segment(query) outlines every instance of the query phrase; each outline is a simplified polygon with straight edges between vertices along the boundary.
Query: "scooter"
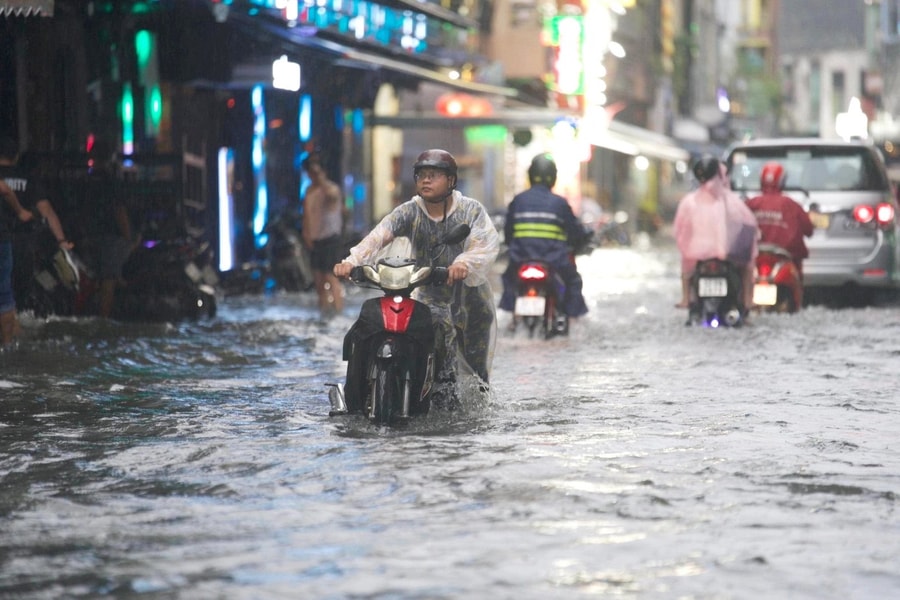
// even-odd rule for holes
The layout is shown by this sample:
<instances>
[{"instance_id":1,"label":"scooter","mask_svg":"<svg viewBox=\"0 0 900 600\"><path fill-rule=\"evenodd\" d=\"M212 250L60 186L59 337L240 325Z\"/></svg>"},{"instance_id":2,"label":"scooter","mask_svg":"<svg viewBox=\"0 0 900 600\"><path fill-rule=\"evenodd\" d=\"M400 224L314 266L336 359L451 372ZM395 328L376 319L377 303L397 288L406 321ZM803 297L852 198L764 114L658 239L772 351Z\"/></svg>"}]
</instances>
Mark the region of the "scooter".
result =
<instances>
[{"instance_id":1,"label":"scooter","mask_svg":"<svg viewBox=\"0 0 900 600\"><path fill-rule=\"evenodd\" d=\"M88 269L74 252L61 247L57 244L45 221L41 221L34 232L27 235L27 239L18 238L15 263L16 271L14 288L17 307L23 311L31 311L36 317L61 316L73 316L76 312L77 298Z\"/></svg>"},{"instance_id":2,"label":"scooter","mask_svg":"<svg viewBox=\"0 0 900 600\"><path fill-rule=\"evenodd\" d=\"M564 300L566 296L566 283L554 270L550 264L537 260L523 262L519 267L516 276L517 295L513 312L513 318L510 328L514 332L519 322L523 322L528 331L529 337L533 337L539 326L544 338L548 339L558 335L567 335L569 331L569 318L564 309ZM595 238L593 230L589 225L582 224L582 235L575 242L569 259L574 261L576 255L589 255L595 250Z\"/></svg>"},{"instance_id":3,"label":"scooter","mask_svg":"<svg viewBox=\"0 0 900 600\"><path fill-rule=\"evenodd\" d=\"M217 311L216 288L218 277L211 264L211 250L208 242L199 243L192 240L162 240L158 241L145 241L132 252L122 271L125 284L117 290L112 318L127 321L171 321L196 320L215 317Z\"/></svg>"},{"instance_id":4,"label":"scooter","mask_svg":"<svg viewBox=\"0 0 900 600\"><path fill-rule=\"evenodd\" d=\"M691 300L687 325L695 324L710 328L727 327L740 327L744 320L744 312L740 302L742 285L740 272L737 266L728 261L716 259L698 261L691 279Z\"/></svg>"},{"instance_id":5,"label":"scooter","mask_svg":"<svg viewBox=\"0 0 900 600\"><path fill-rule=\"evenodd\" d=\"M414 258L392 257L379 260L377 264L354 267L349 276L352 282L368 287L373 286L384 293L383 297L369 299L364 302L357 320L345 336L343 347L343 360L347 362L346 385L332 383L329 390L330 416L362 412L370 421L380 425L404 423L412 416L428 414L431 404L430 393L436 372L435 331L430 308L425 304L410 297L414 290L425 285L441 285L447 281L447 267L419 266ZM436 259L447 245L462 242L470 233L469 225L462 224L452 229L431 251Z\"/></svg>"},{"instance_id":6,"label":"scooter","mask_svg":"<svg viewBox=\"0 0 900 600\"><path fill-rule=\"evenodd\" d=\"M532 338L539 325L543 336L548 339L556 335L568 335L569 323L568 316L562 311L560 306L565 295L565 283L552 269L549 264L539 261L530 261L521 264L517 272L517 294L511 327L513 332L521 320Z\"/></svg>"},{"instance_id":7,"label":"scooter","mask_svg":"<svg viewBox=\"0 0 900 600\"><path fill-rule=\"evenodd\" d=\"M271 237L270 243L271 253L271 272L277 286L286 291L290 292L307 291L314 287L314 277L308 253L303 244L299 230L300 224L283 215L272 221L266 229Z\"/></svg>"},{"instance_id":8,"label":"scooter","mask_svg":"<svg viewBox=\"0 0 900 600\"><path fill-rule=\"evenodd\" d=\"M771 312L792 313L796 312L802 307L803 297L803 288L799 272L789 252L780 246L766 243L760 243L758 256L756 260L756 274L753 295L753 304L763 310Z\"/></svg>"}]
</instances>

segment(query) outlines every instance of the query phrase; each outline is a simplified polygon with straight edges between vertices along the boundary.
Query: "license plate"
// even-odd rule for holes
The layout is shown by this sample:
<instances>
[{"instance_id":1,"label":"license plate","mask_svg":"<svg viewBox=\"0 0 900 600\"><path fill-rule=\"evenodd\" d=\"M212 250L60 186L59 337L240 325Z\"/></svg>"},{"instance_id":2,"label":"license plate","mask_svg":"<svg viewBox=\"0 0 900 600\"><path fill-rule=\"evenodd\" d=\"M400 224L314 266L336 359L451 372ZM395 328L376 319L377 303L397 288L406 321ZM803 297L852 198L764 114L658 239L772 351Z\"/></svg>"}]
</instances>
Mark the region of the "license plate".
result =
<instances>
[{"instance_id":1,"label":"license plate","mask_svg":"<svg viewBox=\"0 0 900 600\"><path fill-rule=\"evenodd\" d=\"M723 297L727 296L727 280L724 278L700 278L698 282L698 293L700 297Z\"/></svg>"},{"instance_id":2,"label":"license plate","mask_svg":"<svg viewBox=\"0 0 900 600\"><path fill-rule=\"evenodd\" d=\"M546 302L546 298L542 296L525 296L516 298L515 309L514 313L518 316L543 316Z\"/></svg>"},{"instance_id":3,"label":"license plate","mask_svg":"<svg viewBox=\"0 0 900 600\"><path fill-rule=\"evenodd\" d=\"M754 285L753 296L753 304L760 306L774 306L777 301L777 286L775 285L764 283L759 283Z\"/></svg>"},{"instance_id":4,"label":"license plate","mask_svg":"<svg viewBox=\"0 0 900 600\"><path fill-rule=\"evenodd\" d=\"M809 212L810 220L815 228L820 229L828 229L830 224L830 215L817 212Z\"/></svg>"}]
</instances>

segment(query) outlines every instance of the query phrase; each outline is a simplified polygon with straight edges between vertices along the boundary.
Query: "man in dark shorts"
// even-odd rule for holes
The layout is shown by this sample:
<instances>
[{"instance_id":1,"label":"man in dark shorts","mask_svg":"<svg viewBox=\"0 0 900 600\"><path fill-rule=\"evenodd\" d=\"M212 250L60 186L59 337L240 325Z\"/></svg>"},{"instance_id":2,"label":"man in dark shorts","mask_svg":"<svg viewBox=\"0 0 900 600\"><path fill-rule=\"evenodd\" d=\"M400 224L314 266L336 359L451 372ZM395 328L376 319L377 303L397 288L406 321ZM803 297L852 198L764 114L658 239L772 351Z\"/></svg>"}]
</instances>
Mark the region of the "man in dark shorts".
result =
<instances>
[{"instance_id":1,"label":"man in dark shorts","mask_svg":"<svg viewBox=\"0 0 900 600\"><path fill-rule=\"evenodd\" d=\"M133 233L129 216L115 172L115 162L111 151L103 144L98 143L90 153L94 161L85 184L89 220L85 227L98 282L98 315L108 319L114 315L116 290L122 283L122 270L135 246L135 237Z\"/></svg>"},{"instance_id":2,"label":"man in dark shorts","mask_svg":"<svg viewBox=\"0 0 900 600\"><path fill-rule=\"evenodd\" d=\"M23 222L29 222L33 217L33 213L22 206L14 189L6 182L10 180L15 186L14 167L6 166L0 172L0 197L3 201L0 205L0 343L4 346L12 344L19 333L20 327L18 319L12 284L13 262L12 229L16 219ZM18 154L18 148L13 141L3 138L0 142L0 154L8 166Z\"/></svg>"},{"instance_id":3,"label":"man in dark shorts","mask_svg":"<svg viewBox=\"0 0 900 600\"><path fill-rule=\"evenodd\" d=\"M328 179L318 157L312 154L302 162L302 167L307 173L311 182L304 197L302 234L305 245L311 252L311 265L313 269L319 309L324 317L343 312L344 300L343 285L333 273L333 266L343 258L342 239L344 212L341 190L337 184Z\"/></svg>"}]
</instances>

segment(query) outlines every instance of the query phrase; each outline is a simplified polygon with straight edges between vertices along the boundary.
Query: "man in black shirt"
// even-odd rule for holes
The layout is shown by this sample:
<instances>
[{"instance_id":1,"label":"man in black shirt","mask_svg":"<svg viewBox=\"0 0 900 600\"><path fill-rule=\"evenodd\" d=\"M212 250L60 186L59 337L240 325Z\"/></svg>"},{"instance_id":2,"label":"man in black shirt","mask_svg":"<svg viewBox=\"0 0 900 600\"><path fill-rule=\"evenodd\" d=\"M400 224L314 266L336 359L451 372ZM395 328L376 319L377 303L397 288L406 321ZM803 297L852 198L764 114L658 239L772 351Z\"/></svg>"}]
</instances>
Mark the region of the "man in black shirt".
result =
<instances>
[{"instance_id":1,"label":"man in black shirt","mask_svg":"<svg viewBox=\"0 0 900 600\"><path fill-rule=\"evenodd\" d=\"M23 222L29 222L33 217L32 212L23 207L18 198L18 192L27 193L27 187L21 190L21 182L17 176L17 170L13 167L18 155L18 148L15 142L7 138L0 138L0 159L4 164L0 168L0 195L4 196L5 206L0 207L0 343L5 346L13 342L19 331L19 325L12 283L13 262L12 231L16 219Z\"/></svg>"}]
</instances>

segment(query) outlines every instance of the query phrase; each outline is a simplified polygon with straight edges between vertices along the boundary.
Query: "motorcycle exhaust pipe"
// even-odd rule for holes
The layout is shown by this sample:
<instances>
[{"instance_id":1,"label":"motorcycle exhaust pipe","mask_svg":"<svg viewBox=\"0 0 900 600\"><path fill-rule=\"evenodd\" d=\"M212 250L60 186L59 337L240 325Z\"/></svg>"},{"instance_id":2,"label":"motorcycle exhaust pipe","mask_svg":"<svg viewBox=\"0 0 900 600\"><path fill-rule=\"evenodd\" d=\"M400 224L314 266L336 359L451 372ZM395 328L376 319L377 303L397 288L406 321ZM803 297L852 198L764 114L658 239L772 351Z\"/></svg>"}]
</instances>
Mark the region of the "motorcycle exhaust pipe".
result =
<instances>
[{"instance_id":1,"label":"motorcycle exhaust pipe","mask_svg":"<svg viewBox=\"0 0 900 600\"><path fill-rule=\"evenodd\" d=\"M734 326L740 321L741 317L740 311L736 309L732 309L727 312L725 319L726 323L730 326Z\"/></svg>"},{"instance_id":2,"label":"motorcycle exhaust pipe","mask_svg":"<svg viewBox=\"0 0 900 600\"><path fill-rule=\"evenodd\" d=\"M328 394L331 409L328 416L336 416L345 415L348 413L348 409L345 397L344 384L339 383L335 384L325 384L329 387Z\"/></svg>"}]
</instances>

